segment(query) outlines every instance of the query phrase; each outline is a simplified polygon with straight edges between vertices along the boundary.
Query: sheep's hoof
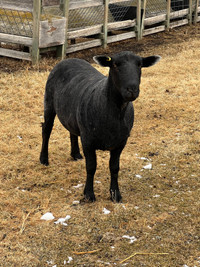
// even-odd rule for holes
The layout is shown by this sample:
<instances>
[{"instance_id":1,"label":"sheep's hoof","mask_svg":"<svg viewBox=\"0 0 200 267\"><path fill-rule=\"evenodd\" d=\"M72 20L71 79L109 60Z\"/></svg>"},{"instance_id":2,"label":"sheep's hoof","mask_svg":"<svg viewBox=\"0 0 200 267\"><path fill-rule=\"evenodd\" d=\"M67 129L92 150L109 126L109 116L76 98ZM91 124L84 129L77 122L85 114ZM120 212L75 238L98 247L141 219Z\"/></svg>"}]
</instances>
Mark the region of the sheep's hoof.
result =
<instances>
[{"instance_id":1,"label":"sheep's hoof","mask_svg":"<svg viewBox=\"0 0 200 267\"><path fill-rule=\"evenodd\" d=\"M84 193L84 200L83 198L82 202L87 202L85 203L92 202L96 201L96 198L93 192L87 192L89 193Z\"/></svg>"},{"instance_id":2,"label":"sheep's hoof","mask_svg":"<svg viewBox=\"0 0 200 267\"><path fill-rule=\"evenodd\" d=\"M77 154L71 154L71 157L74 158L72 159L76 161L79 160L83 159L83 156L79 153L75 153Z\"/></svg>"},{"instance_id":3,"label":"sheep's hoof","mask_svg":"<svg viewBox=\"0 0 200 267\"><path fill-rule=\"evenodd\" d=\"M116 203L122 202L122 197L119 190L112 190L111 188L110 192L111 200L114 202L118 202Z\"/></svg>"},{"instance_id":4,"label":"sheep's hoof","mask_svg":"<svg viewBox=\"0 0 200 267\"><path fill-rule=\"evenodd\" d=\"M48 166L49 165L48 158L41 156L40 157L40 163L46 166Z\"/></svg>"}]
</instances>

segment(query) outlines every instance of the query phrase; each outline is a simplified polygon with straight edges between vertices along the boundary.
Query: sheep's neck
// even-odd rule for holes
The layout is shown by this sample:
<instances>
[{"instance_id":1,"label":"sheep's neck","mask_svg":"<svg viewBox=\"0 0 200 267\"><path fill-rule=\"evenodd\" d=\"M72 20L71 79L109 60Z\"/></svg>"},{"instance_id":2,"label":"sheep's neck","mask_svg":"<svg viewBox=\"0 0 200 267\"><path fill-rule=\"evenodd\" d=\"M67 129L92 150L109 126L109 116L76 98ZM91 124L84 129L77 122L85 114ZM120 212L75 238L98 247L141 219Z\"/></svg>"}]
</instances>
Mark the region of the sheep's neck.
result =
<instances>
[{"instance_id":1,"label":"sheep's neck","mask_svg":"<svg viewBox=\"0 0 200 267\"><path fill-rule=\"evenodd\" d=\"M127 107L128 103L129 102L124 102L124 101L121 95L117 89L117 88L114 87L113 82L112 82L110 77L108 77L107 84L106 88L108 101L111 102L118 107L120 111L122 111Z\"/></svg>"}]
</instances>

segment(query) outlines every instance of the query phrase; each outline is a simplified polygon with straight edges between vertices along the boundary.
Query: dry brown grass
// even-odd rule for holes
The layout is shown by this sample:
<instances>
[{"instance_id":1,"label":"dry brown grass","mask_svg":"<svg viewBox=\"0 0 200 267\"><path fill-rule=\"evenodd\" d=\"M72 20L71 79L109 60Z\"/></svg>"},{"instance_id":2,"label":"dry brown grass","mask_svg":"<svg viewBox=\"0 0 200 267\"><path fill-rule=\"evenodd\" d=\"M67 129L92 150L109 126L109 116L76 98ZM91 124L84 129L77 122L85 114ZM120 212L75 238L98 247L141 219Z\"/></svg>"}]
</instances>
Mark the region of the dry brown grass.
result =
<instances>
[{"instance_id":1,"label":"dry brown grass","mask_svg":"<svg viewBox=\"0 0 200 267\"><path fill-rule=\"evenodd\" d=\"M143 71L140 97L135 103L135 124L129 140L121 158L120 185L124 204L113 204L109 199L109 187L108 152L98 152L98 167L95 178L99 183L95 183L97 202L90 204L73 204L73 200L81 200L83 188L77 189L72 186L85 182L85 161L73 162L70 157L69 144L69 135L56 119L50 142L50 167L41 166L38 160L41 143L41 129L40 124L43 120L43 96L45 83L50 70L55 64L55 60L43 59L39 69L31 67L29 63L22 64L18 61L1 58L0 95L1 128L0 189L1 202L0 207L0 216L1 266L64 266L64 261L68 261L69 256L73 257L70 266L119 266L120 262L131 255L136 255L126 261L127 266L158 266L167 267L187 265L191 267L200 265L200 255L199 246L200 242L199 183L200 141L200 128L199 121L200 107L199 86L200 82L199 67L200 52L199 47L200 43L198 33L178 43L173 42L148 48L142 54L160 54L163 60L153 67ZM52 221L47 222L39 219L47 211L52 212L56 219L70 215L68 226L57 225ZM138 240L130 244L128 239L122 238L123 235L135 236ZM141 169L150 161L152 165L152 170ZM103 214L103 207L112 212L107 215ZM143 177L138 179L135 174L139 174ZM140 159L145 156L148 160ZM73 252L85 252L79 254Z\"/></svg>"}]
</instances>

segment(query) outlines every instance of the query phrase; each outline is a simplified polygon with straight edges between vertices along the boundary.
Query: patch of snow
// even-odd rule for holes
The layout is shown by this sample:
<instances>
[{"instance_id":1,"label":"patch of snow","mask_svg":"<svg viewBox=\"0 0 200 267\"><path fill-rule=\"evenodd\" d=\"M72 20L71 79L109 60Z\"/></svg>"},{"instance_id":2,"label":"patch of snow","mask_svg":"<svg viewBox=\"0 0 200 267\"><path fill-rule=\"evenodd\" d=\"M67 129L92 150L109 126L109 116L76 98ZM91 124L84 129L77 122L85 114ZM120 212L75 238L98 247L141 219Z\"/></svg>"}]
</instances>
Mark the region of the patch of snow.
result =
<instances>
[{"instance_id":1,"label":"patch of snow","mask_svg":"<svg viewBox=\"0 0 200 267\"><path fill-rule=\"evenodd\" d=\"M150 163L148 164L144 166L143 165L143 169L150 170L152 169L152 164Z\"/></svg>"},{"instance_id":2,"label":"patch of snow","mask_svg":"<svg viewBox=\"0 0 200 267\"><path fill-rule=\"evenodd\" d=\"M101 184L101 182L99 181L94 181L96 182L94 183Z\"/></svg>"},{"instance_id":3,"label":"patch of snow","mask_svg":"<svg viewBox=\"0 0 200 267\"><path fill-rule=\"evenodd\" d=\"M137 157L138 159L145 160L150 160L148 158L144 157Z\"/></svg>"},{"instance_id":4,"label":"patch of snow","mask_svg":"<svg viewBox=\"0 0 200 267\"><path fill-rule=\"evenodd\" d=\"M39 219L48 221L49 220L53 220L55 218L51 212L48 212L46 213Z\"/></svg>"},{"instance_id":5,"label":"patch of snow","mask_svg":"<svg viewBox=\"0 0 200 267\"><path fill-rule=\"evenodd\" d=\"M152 197L156 198L161 197L159 196L161 195L157 194Z\"/></svg>"},{"instance_id":6,"label":"patch of snow","mask_svg":"<svg viewBox=\"0 0 200 267\"><path fill-rule=\"evenodd\" d=\"M73 201L74 206L75 205L80 203L80 201L76 200L77 201Z\"/></svg>"},{"instance_id":7,"label":"patch of snow","mask_svg":"<svg viewBox=\"0 0 200 267\"><path fill-rule=\"evenodd\" d=\"M22 137L18 135L17 137L20 141L20 143L23 143L22 138Z\"/></svg>"},{"instance_id":8,"label":"patch of snow","mask_svg":"<svg viewBox=\"0 0 200 267\"><path fill-rule=\"evenodd\" d=\"M83 184L79 184L75 186L72 187L76 188L80 188L83 187Z\"/></svg>"},{"instance_id":9,"label":"patch of snow","mask_svg":"<svg viewBox=\"0 0 200 267\"><path fill-rule=\"evenodd\" d=\"M103 211L104 214L109 214L110 212L108 209L104 208Z\"/></svg>"},{"instance_id":10,"label":"patch of snow","mask_svg":"<svg viewBox=\"0 0 200 267\"><path fill-rule=\"evenodd\" d=\"M135 178L141 179L142 177L142 176L138 174L134 175L137 177Z\"/></svg>"},{"instance_id":11,"label":"patch of snow","mask_svg":"<svg viewBox=\"0 0 200 267\"><path fill-rule=\"evenodd\" d=\"M122 237L130 240L129 244L130 243L132 243L138 240L137 239L135 236L123 235Z\"/></svg>"},{"instance_id":12,"label":"patch of snow","mask_svg":"<svg viewBox=\"0 0 200 267\"><path fill-rule=\"evenodd\" d=\"M68 262L66 263L71 263L72 260L73 262L73 258L69 256L68 257Z\"/></svg>"},{"instance_id":13,"label":"patch of snow","mask_svg":"<svg viewBox=\"0 0 200 267\"><path fill-rule=\"evenodd\" d=\"M60 218L55 222L53 223L58 224L60 224L66 226L67 226L67 225L66 221L70 219L71 217L72 216L68 215L64 218Z\"/></svg>"},{"instance_id":14,"label":"patch of snow","mask_svg":"<svg viewBox=\"0 0 200 267\"><path fill-rule=\"evenodd\" d=\"M134 207L136 210L140 208L137 206Z\"/></svg>"}]
</instances>

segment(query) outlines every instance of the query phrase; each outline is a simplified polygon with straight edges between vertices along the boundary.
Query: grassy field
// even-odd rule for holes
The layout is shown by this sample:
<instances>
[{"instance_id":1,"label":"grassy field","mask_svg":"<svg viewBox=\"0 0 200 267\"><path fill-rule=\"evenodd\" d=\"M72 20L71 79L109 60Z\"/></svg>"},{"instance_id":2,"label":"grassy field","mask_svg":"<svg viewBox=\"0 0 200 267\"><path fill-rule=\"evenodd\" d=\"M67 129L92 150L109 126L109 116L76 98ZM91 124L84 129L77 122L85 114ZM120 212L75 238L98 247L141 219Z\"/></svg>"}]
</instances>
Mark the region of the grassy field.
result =
<instances>
[{"instance_id":1,"label":"grassy field","mask_svg":"<svg viewBox=\"0 0 200 267\"><path fill-rule=\"evenodd\" d=\"M109 153L98 151L98 166L95 178L95 190L97 202L89 204L79 204L78 201L82 198L83 186L85 182L85 160L75 162L70 159L69 135L56 118L50 142L50 166L41 166L38 159L41 147L41 123L43 119L43 98L45 83L49 73L57 61L53 59L43 58L39 67L32 67L30 63L4 58L0 58L0 119L1 124L0 149L0 256L0 266L93 266L148 266L175 267L180 266L191 267L200 266L200 192L199 188L200 172L200 80L199 69L200 51L200 24L196 27L186 27L148 37L137 43L133 40L109 46L105 53L131 48L141 55L159 54L163 59L156 65L143 71L140 97L135 102L135 124L126 147L121 156L120 185L124 203L114 204L109 199L109 171L108 167ZM101 47L73 55L91 60L93 53L104 53ZM64 218L68 215L72 216L65 225L53 223L60 218ZM55 218L49 221L41 220L41 216L50 211ZM107 75L107 69L97 68ZM147 169L143 168L151 163L153 168ZM104 214L104 209L110 210L109 214Z\"/></svg>"}]
</instances>

